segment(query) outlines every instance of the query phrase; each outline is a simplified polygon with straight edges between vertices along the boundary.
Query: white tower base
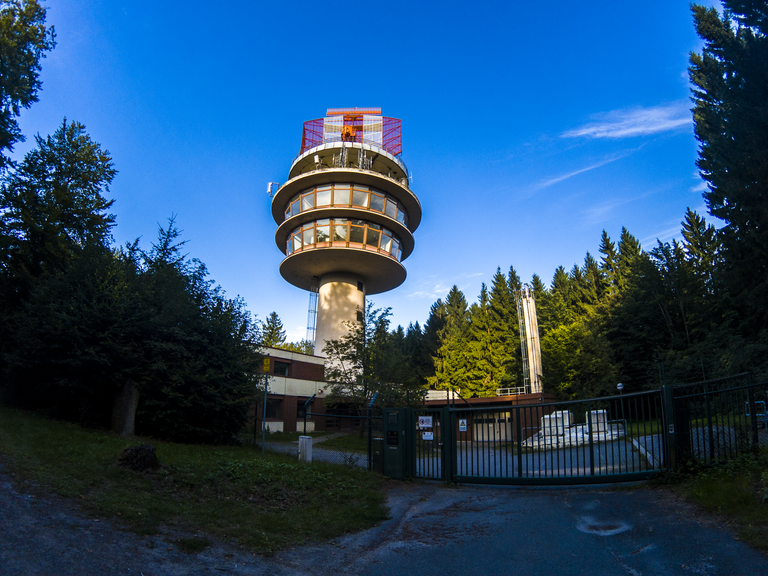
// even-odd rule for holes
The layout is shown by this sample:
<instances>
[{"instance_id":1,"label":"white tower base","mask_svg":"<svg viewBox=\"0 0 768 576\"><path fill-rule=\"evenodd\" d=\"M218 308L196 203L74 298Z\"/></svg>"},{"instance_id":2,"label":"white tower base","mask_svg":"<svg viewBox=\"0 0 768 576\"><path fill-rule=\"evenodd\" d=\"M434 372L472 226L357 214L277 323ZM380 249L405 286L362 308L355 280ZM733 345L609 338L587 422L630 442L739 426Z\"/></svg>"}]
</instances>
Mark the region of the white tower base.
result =
<instances>
[{"instance_id":1,"label":"white tower base","mask_svg":"<svg viewBox=\"0 0 768 576\"><path fill-rule=\"evenodd\" d=\"M336 340L349 333L348 322L358 322L361 318L357 314L365 315L365 287L363 279L359 276L347 273L329 273L321 277L319 283L319 295L315 341L315 355L326 356L323 350L328 340Z\"/></svg>"}]
</instances>

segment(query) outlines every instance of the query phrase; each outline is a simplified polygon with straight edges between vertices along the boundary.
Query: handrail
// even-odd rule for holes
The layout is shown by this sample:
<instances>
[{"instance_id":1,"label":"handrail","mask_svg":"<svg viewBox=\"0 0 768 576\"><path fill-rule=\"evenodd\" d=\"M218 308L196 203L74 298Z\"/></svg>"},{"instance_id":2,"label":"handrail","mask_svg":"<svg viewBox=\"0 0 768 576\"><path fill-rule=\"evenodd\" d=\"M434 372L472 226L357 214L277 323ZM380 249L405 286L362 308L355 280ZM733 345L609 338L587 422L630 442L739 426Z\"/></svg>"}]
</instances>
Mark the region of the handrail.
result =
<instances>
[{"instance_id":1,"label":"handrail","mask_svg":"<svg viewBox=\"0 0 768 576\"><path fill-rule=\"evenodd\" d=\"M496 389L496 396L516 395L525 394L525 387L517 387L513 388L506 388ZM516 391L510 393L508 391ZM503 393L507 391L509 393Z\"/></svg>"},{"instance_id":2,"label":"handrail","mask_svg":"<svg viewBox=\"0 0 768 576\"><path fill-rule=\"evenodd\" d=\"M304 152L300 152L293 158L289 169L289 173L300 158L311 155L321 150L326 150L332 148L338 148L340 144L350 145L354 148L356 143L362 147L367 147L376 152L390 158L398 164L403 170L409 182L411 178L411 174L402 158L403 153L395 155L388 151L380 145L376 143L366 142L344 142L340 140L332 142L324 142L324 143L309 149Z\"/></svg>"}]
</instances>

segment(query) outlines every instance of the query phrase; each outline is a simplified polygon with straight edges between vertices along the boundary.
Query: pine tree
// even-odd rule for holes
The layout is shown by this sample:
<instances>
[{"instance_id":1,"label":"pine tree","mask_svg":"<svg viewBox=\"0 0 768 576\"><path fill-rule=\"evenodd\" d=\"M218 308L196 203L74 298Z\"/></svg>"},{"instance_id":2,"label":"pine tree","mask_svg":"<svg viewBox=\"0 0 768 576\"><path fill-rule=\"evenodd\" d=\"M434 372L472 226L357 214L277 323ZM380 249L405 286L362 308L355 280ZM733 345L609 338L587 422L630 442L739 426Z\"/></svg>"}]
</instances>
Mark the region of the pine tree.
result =
<instances>
[{"instance_id":1,"label":"pine tree","mask_svg":"<svg viewBox=\"0 0 768 576\"><path fill-rule=\"evenodd\" d=\"M618 244L618 258L617 267L618 271L617 278L617 284L620 292L626 288L627 279L631 273L634 265L640 256L642 251L639 241L635 237L629 233L625 227L622 227L621 235Z\"/></svg>"},{"instance_id":2,"label":"pine tree","mask_svg":"<svg viewBox=\"0 0 768 576\"><path fill-rule=\"evenodd\" d=\"M605 280L597 262L591 254L587 252L582 269L582 273L583 283L581 287L581 302L588 307L593 307L603 300L606 288Z\"/></svg>"},{"instance_id":3,"label":"pine tree","mask_svg":"<svg viewBox=\"0 0 768 576\"><path fill-rule=\"evenodd\" d=\"M520 278L514 267L511 265L507 277L509 290L513 297L513 301L515 299L515 295L519 292L522 287L522 283Z\"/></svg>"},{"instance_id":4,"label":"pine tree","mask_svg":"<svg viewBox=\"0 0 768 576\"><path fill-rule=\"evenodd\" d=\"M462 391L463 397L482 396L492 395L488 393L498 384L498 374L494 361L494 350L493 337L489 309L489 299L486 285L483 282L477 303L472 304L469 311L470 339L468 343L468 383Z\"/></svg>"},{"instance_id":5,"label":"pine tree","mask_svg":"<svg viewBox=\"0 0 768 576\"><path fill-rule=\"evenodd\" d=\"M262 345L266 347L282 347L286 340L286 334L282 322L276 312L272 311L268 316L262 328Z\"/></svg>"},{"instance_id":6,"label":"pine tree","mask_svg":"<svg viewBox=\"0 0 768 576\"><path fill-rule=\"evenodd\" d=\"M689 72L693 90L695 134L700 143L697 165L710 188L703 194L710 214L726 222L721 232L726 272L724 276L734 296L747 332L753 334L768 326L768 181L768 110L768 26L765 2L757 0L723 0L724 13L720 17L715 9L696 5L692 7L697 32L704 41L702 54L691 54Z\"/></svg>"},{"instance_id":7,"label":"pine tree","mask_svg":"<svg viewBox=\"0 0 768 576\"><path fill-rule=\"evenodd\" d=\"M517 314L515 294L510 290L509 279L502 274L498 267L492 282L489 305L489 315L491 336L492 364L494 374L493 387L488 390L488 395L495 394L495 389L515 387L522 373L519 358L520 349L519 326Z\"/></svg>"},{"instance_id":8,"label":"pine tree","mask_svg":"<svg viewBox=\"0 0 768 576\"><path fill-rule=\"evenodd\" d=\"M714 226L707 224L705 219L689 208L682 223L683 246L685 250L687 259L710 293L714 291L714 277L715 271L721 263L720 252L720 239Z\"/></svg>"},{"instance_id":9,"label":"pine tree","mask_svg":"<svg viewBox=\"0 0 768 576\"><path fill-rule=\"evenodd\" d=\"M605 230L602 233L599 251L602 255L600 269L607 281L607 285L608 294L612 294L616 292L620 283L618 261L618 256L615 244L613 243Z\"/></svg>"},{"instance_id":10,"label":"pine tree","mask_svg":"<svg viewBox=\"0 0 768 576\"><path fill-rule=\"evenodd\" d=\"M419 386L423 387L427 385L427 377L433 374L433 366L431 355L426 351L425 338L418 320L417 322L409 324L405 334L405 354L407 358L409 369L415 377L415 381Z\"/></svg>"},{"instance_id":11,"label":"pine tree","mask_svg":"<svg viewBox=\"0 0 768 576\"><path fill-rule=\"evenodd\" d=\"M440 298L431 306L429 316L425 324L422 336L422 346L420 355L418 361L418 365L422 367L425 384L429 386L435 376L437 364L434 359L438 357L438 353L440 346L440 339L446 323L446 309L445 304Z\"/></svg>"},{"instance_id":12,"label":"pine tree","mask_svg":"<svg viewBox=\"0 0 768 576\"><path fill-rule=\"evenodd\" d=\"M462 292L454 285L447 295L445 305L445 324L438 335L440 344L434 359L435 375L427 379L430 387L437 389L461 390L466 388L469 381L468 367L469 315L466 299Z\"/></svg>"}]
</instances>

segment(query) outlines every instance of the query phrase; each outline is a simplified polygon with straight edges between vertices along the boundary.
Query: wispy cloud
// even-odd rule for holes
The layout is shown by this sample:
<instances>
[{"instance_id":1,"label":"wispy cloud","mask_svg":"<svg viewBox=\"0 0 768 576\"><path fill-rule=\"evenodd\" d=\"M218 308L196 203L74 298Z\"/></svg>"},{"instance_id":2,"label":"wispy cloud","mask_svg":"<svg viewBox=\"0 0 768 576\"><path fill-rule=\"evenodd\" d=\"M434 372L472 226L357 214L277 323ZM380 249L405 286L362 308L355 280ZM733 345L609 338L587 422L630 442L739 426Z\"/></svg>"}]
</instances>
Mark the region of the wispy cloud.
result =
<instances>
[{"instance_id":1,"label":"wispy cloud","mask_svg":"<svg viewBox=\"0 0 768 576\"><path fill-rule=\"evenodd\" d=\"M407 297L412 298L428 298L433 299L445 296L450 288L446 283L441 281L430 285L424 284L416 290L407 294Z\"/></svg>"},{"instance_id":2,"label":"wispy cloud","mask_svg":"<svg viewBox=\"0 0 768 576\"><path fill-rule=\"evenodd\" d=\"M537 191L546 188L575 176L595 169L625 157L636 150L631 150L610 156L588 166L550 179L544 180L532 186L531 191Z\"/></svg>"},{"instance_id":3,"label":"wispy cloud","mask_svg":"<svg viewBox=\"0 0 768 576\"><path fill-rule=\"evenodd\" d=\"M561 133L561 138L575 138L582 137L595 139L600 138L616 139L648 135L675 130L692 124L688 101L680 101L670 104L645 108L639 107L617 110L599 114L593 117L593 121L575 129Z\"/></svg>"},{"instance_id":4,"label":"wispy cloud","mask_svg":"<svg viewBox=\"0 0 768 576\"><path fill-rule=\"evenodd\" d=\"M657 246L657 241L665 242L669 241L676 237L679 238L681 234L681 226L679 222L652 235L640 241L645 250L650 250Z\"/></svg>"},{"instance_id":5,"label":"wispy cloud","mask_svg":"<svg viewBox=\"0 0 768 576\"><path fill-rule=\"evenodd\" d=\"M632 202L645 198L654 194L658 191L652 189L637 195L629 197L612 199L589 207L583 210L582 215L582 224L590 226L608 220L615 209Z\"/></svg>"},{"instance_id":6,"label":"wispy cloud","mask_svg":"<svg viewBox=\"0 0 768 576\"><path fill-rule=\"evenodd\" d=\"M432 300L445 297L453 285L462 284L462 280L483 276L485 273L480 272L476 273L469 273L463 274L453 279L426 280L415 290L407 294L407 298L428 298Z\"/></svg>"},{"instance_id":7,"label":"wispy cloud","mask_svg":"<svg viewBox=\"0 0 768 576\"><path fill-rule=\"evenodd\" d=\"M690 189L691 192L703 192L707 190L708 189L707 182L703 181L701 181Z\"/></svg>"}]
</instances>

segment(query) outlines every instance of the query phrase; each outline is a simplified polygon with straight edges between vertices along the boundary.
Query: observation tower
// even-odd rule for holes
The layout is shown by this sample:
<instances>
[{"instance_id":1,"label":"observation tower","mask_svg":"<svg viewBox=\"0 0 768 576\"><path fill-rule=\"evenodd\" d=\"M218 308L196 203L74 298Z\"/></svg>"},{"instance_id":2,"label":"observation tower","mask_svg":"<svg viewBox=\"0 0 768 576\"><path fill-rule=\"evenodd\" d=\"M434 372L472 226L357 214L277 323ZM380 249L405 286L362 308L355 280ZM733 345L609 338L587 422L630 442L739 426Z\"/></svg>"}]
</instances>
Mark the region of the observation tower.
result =
<instances>
[{"instance_id":1,"label":"observation tower","mask_svg":"<svg viewBox=\"0 0 768 576\"><path fill-rule=\"evenodd\" d=\"M401 285L407 276L402 262L414 251L413 233L419 225L422 213L419 201L410 188L409 172L402 158L402 129L400 120L382 116L380 108L327 109L326 117L304 122L301 148L291 165L287 180L274 195L271 206L274 220L279 225L274 239L285 257L280 266L280 273L287 282L310 292L310 303L307 339L315 342L315 354L321 355L326 341L337 339L348 332L345 321L362 321L366 295L382 293Z\"/></svg>"}]
</instances>

